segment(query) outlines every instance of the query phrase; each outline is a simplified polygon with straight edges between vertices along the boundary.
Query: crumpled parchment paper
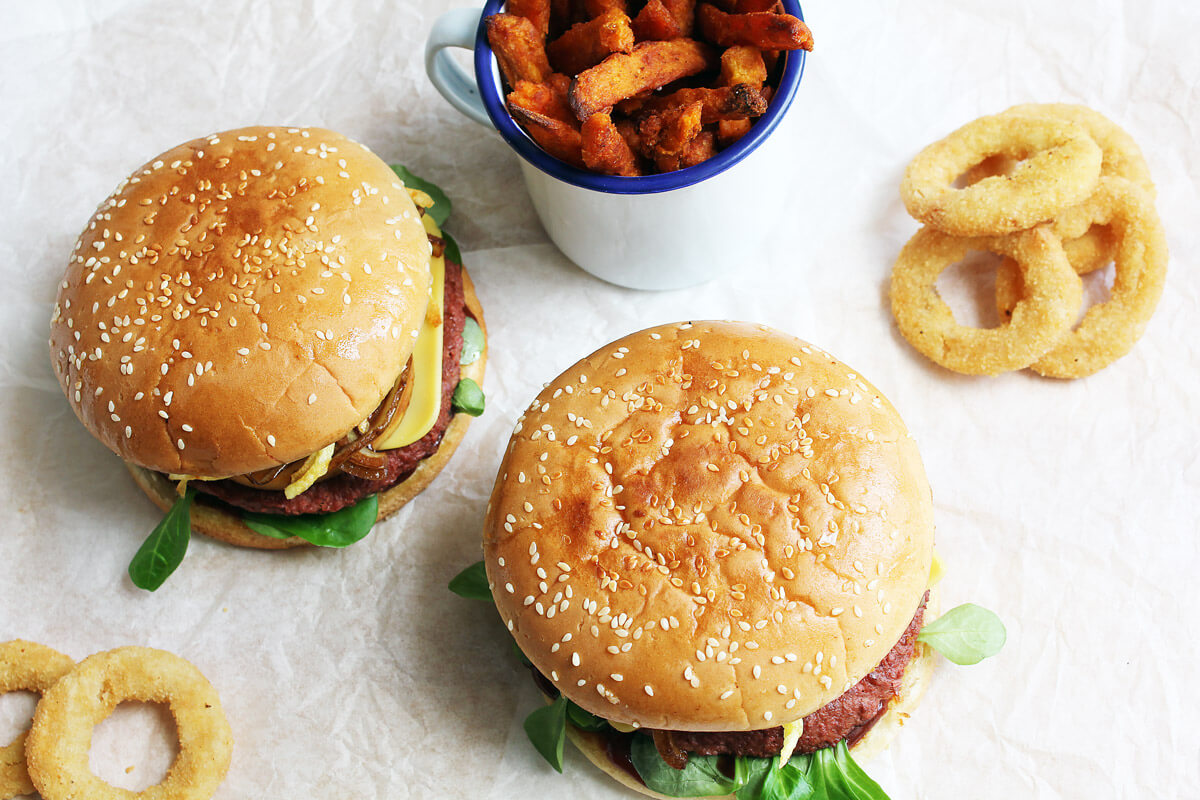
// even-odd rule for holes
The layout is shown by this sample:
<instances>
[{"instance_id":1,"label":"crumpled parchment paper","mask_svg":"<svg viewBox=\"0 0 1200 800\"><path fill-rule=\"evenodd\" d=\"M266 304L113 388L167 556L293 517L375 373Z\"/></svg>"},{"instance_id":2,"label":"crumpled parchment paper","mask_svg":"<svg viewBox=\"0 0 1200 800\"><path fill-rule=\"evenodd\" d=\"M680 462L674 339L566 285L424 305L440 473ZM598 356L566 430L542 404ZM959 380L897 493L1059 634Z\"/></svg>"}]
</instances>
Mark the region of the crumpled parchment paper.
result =
<instances>
[{"instance_id":1,"label":"crumpled parchment paper","mask_svg":"<svg viewBox=\"0 0 1200 800\"><path fill-rule=\"evenodd\" d=\"M807 155L798 174L782 175L789 221L715 284L647 295L606 285L574 268L546 240L523 191L515 158L497 136L457 115L429 86L422 67L423 38L449 2L51 0L5 4L0 42L0 329L0 637L39 640L77 657L131 642L170 649L196 663L219 690L238 742L221 797L627 797L574 753L559 777L527 746L520 721L538 702L489 606L448 594L446 580L479 557L479 529L496 467L516 415L546 380L596 347L634 329L677 319L720 317L763 321L819 343L862 372L893 400L920 443L935 496L945 606L971 600L996 610L1008 624L1009 643L999 657L969 669L943 663L923 704L889 752L866 766L895 798L1200 797L1200 761L1197 604L1200 420L1200 155L1193 132L1200 124L1200 11L1179 3L895 2L805 4L816 42L793 113L804 117L793 144ZM422 497L347 551L249 552L197 537L182 568L154 595L133 588L124 567L160 515L73 417L50 372L45 338L55 287L75 237L95 206L135 165L180 141L257 122L337 128L445 187L457 206L450 222L478 286L492 334L486 408L450 466ZM1113 117L1141 142L1155 179L1173 257L1162 305L1132 354L1090 379L1063 383L1020 372L992 379L957 376L924 361L895 332L884 289L893 258L917 226L902 210L897 189L903 167L918 149L970 119L1027 101L1081 101ZM140 787L161 775L171 756L170 720L129 706L99 728L92 768L120 785ZM943 280L960 316L987 318L988 275L966 269ZM0 722L18 728L29 707L5 701Z\"/></svg>"}]
</instances>

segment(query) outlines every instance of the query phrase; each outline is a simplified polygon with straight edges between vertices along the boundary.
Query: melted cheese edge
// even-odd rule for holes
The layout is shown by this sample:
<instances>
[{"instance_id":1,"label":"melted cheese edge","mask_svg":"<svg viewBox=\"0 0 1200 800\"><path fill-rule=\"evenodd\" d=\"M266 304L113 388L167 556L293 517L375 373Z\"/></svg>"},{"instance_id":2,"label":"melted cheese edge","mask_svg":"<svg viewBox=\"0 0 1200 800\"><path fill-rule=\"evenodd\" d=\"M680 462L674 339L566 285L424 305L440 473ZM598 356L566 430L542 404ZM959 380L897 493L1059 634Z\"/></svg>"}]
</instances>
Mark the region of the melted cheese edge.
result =
<instances>
[{"instance_id":1,"label":"melted cheese edge","mask_svg":"<svg viewBox=\"0 0 1200 800\"><path fill-rule=\"evenodd\" d=\"M419 332L413 353L409 380L415 381L409 404L404 414L383 431L372 446L374 450L379 451L402 448L419 440L434 426L441 409L444 318L445 256L431 257L432 284L429 309ZM430 215L426 214L422 218L426 231L440 238L441 231Z\"/></svg>"}]
</instances>

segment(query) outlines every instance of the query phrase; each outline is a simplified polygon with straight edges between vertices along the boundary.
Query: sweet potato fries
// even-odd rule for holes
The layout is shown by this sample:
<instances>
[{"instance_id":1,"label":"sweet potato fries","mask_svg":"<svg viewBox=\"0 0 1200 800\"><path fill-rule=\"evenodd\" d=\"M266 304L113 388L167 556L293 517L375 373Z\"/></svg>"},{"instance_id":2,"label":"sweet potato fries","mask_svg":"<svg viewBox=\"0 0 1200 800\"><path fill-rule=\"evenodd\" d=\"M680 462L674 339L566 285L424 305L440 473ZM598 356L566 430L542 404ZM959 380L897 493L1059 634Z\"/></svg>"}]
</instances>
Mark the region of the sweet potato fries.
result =
<instances>
[{"instance_id":1,"label":"sweet potato fries","mask_svg":"<svg viewBox=\"0 0 1200 800\"><path fill-rule=\"evenodd\" d=\"M812 35L802 20L782 12L777 0L522 0L508 0L506 12L487 18L487 36L509 90L507 101L511 115L546 152L573 165L610 175L633 176L668 171L701 163L746 134L771 101L780 51L812 48Z\"/></svg>"}]
</instances>

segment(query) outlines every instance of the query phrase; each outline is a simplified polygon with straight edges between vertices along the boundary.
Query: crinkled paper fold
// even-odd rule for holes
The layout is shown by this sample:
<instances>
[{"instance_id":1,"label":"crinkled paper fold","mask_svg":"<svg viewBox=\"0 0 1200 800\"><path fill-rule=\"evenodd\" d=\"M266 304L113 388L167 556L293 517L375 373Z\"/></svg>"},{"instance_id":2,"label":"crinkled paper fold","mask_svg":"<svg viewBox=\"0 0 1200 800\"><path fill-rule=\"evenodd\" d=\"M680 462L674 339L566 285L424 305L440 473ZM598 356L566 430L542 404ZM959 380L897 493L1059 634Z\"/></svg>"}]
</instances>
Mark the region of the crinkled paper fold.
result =
<instances>
[{"instance_id":1,"label":"crinkled paper fold","mask_svg":"<svg viewBox=\"0 0 1200 800\"><path fill-rule=\"evenodd\" d=\"M788 223L769 231L729 231L748 243L726 278L694 289L648 295L604 284L570 265L545 238L523 189L515 157L496 135L455 113L426 81L422 63L424 37L449 2L60 1L8 5L0 40L0 518L0 637L42 641L77 658L127 643L166 648L195 662L219 690L236 738L232 768L217 797L551 797L614 798L628 795L574 754L559 777L527 746L520 721L539 702L490 606L449 594L446 581L480 556L479 532L494 474L515 418L544 382L596 347L635 329L678 319L719 317L762 321L816 342L862 372L891 398L920 443L934 493L945 607L969 600L996 610L1008 624L1009 643L999 657L970 668L941 663L922 706L890 750L866 766L895 798L1200 797L1196 597L1200 495L1200 156L1194 133L1200 126L1200 13L1187 3L810 2L805 12L817 40L794 109L801 169L729 203L786 204ZM76 422L50 371L46 342L53 295L75 237L97 203L133 168L167 147L209 132L257 123L324 125L341 131L444 187L456 204L449 223L476 281L491 333L486 415L474 422L452 464L419 499L348 551L249 552L197 537L179 571L154 595L132 587L125 566L159 516L111 455ZM1086 381L1059 382L1024 373L972 379L947 372L918 356L896 332L885 300L889 265L917 225L903 212L897 189L904 165L921 147L974 117L1028 101L1084 102L1115 119L1140 142L1156 180L1172 258L1161 307L1132 354ZM98 732L92 767L109 780L139 788L170 760L163 716L128 707ZM958 313L987 320L991 301L987 271L958 270L942 282ZM6 701L0 723L15 730L28 708Z\"/></svg>"}]
</instances>

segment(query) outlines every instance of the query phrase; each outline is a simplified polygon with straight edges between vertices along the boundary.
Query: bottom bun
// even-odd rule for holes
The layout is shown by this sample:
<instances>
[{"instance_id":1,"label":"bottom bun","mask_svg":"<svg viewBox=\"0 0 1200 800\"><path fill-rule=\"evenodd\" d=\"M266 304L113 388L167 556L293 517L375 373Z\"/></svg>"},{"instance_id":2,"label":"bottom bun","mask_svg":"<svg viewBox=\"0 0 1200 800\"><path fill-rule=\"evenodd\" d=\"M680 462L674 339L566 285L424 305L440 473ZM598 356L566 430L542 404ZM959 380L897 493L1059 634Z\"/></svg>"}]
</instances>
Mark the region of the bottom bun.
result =
<instances>
[{"instance_id":1,"label":"bottom bun","mask_svg":"<svg viewBox=\"0 0 1200 800\"><path fill-rule=\"evenodd\" d=\"M379 504L377 522L397 511L427 487L448 462L463 438L473 418L469 414L457 413L451 418L438 449L430 456L422 461L410 475L377 495ZM235 546L271 550L278 550L313 545L298 537L280 539L261 535L246 526L234 511L196 501L191 508L191 527L194 531ZM164 511L169 510L178 498L176 484L161 474L126 462L126 467L140 488ZM469 378L482 386L487 356L486 331L481 308L471 280L464 267L463 272L464 305L485 332L485 343L479 359L461 369L460 379Z\"/></svg>"},{"instance_id":2,"label":"bottom bun","mask_svg":"<svg viewBox=\"0 0 1200 800\"><path fill-rule=\"evenodd\" d=\"M899 692L889 703L887 711L851 749L855 761L861 764L884 750L918 705L929 683L935 664L935 654L932 648L919 641L916 644L913 658L905 670ZM619 783L646 796L668 800L678 799L652 791L608 758L603 734L583 731L567 725L567 737L592 763ZM936 599L936 590L932 589L926 605L925 624L932 622L939 615ZM733 795L709 796L715 800L719 798L733 798Z\"/></svg>"}]
</instances>

